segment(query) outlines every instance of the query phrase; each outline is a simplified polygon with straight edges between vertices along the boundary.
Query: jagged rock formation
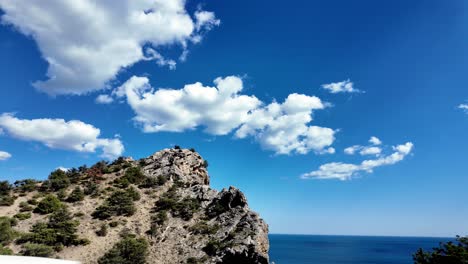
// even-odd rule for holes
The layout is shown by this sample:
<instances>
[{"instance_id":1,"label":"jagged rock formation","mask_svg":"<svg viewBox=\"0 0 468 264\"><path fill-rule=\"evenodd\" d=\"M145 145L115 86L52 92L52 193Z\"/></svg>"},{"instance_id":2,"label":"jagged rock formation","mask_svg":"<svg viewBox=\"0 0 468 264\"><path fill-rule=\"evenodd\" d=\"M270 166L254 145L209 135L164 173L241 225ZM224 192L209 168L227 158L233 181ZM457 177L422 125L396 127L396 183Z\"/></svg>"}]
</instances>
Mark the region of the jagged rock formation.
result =
<instances>
[{"instance_id":1,"label":"jagged rock formation","mask_svg":"<svg viewBox=\"0 0 468 264\"><path fill-rule=\"evenodd\" d=\"M122 239L122 234L131 234L148 242L147 263L269 263L268 252L268 226L257 214L249 209L246 198L241 191L233 187L218 192L209 187L209 178L206 168L206 163L198 153L193 150L176 148L162 150L142 160L120 159L111 164L99 163L92 167L67 172L70 183L64 189L52 189L54 179L34 185L33 190L24 191L19 184L12 190L11 196L18 196L12 206L0 206L0 216L12 217L22 211L27 203L33 204L42 201L45 192L61 197L68 210L80 223L76 228L76 235L83 241L89 240L89 244L79 243L58 247L51 257L82 261L82 263L96 263ZM51 215L32 213L30 218L19 221L13 229L23 233L34 232L31 228L36 222L47 222ZM7 247L17 254L24 251L24 244L12 241ZM119 200L116 207L111 199L125 195L126 191L133 199L133 208L131 198ZM18 235L17 241L31 241L31 236ZM84 189L87 195L80 201L79 188Z\"/></svg>"}]
</instances>

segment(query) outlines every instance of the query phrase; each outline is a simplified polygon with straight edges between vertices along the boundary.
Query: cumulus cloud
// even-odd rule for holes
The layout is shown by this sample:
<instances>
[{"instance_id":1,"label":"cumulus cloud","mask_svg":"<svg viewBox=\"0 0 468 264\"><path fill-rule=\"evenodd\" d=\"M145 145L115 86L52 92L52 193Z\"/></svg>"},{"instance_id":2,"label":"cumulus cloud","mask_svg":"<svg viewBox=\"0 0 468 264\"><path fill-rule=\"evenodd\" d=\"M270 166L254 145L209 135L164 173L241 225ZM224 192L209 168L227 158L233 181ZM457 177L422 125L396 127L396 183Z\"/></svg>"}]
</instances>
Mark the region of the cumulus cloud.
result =
<instances>
[{"instance_id":1,"label":"cumulus cloud","mask_svg":"<svg viewBox=\"0 0 468 264\"><path fill-rule=\"evenodd\" d=\"M112 159L121 155L124 151L124 147L121 141L117 138L110 139L104 138L99 138L100 130L89 124L76 120L66 121L62 119L34 119L30 120L26 119L19 119L9 113L5 113L0 116L0 126L8 135L21 140L39 142L50 148L68 150L80 152L94 153L99 148L102 152L101 157Z\"/></svg>"},{"instance_id":2,"label":"cumulus cloud","mask_svg":"<svg viewBox=\"0 0 468 264\"><path fill-rule=\"evenodd\" d=\"M234 136L240 138L253 137L266 149L271 150L279 154L287 154L294 153L305 154L312 150L318 153L333 153L334 149L328 147L333 143L335 131L333 129L310 125L313 110L323 109L327 106L317 97L298 94L290 94L283 103L273 102L267 105L254 96L241 94L243 87L243 80L236 76L230 76L213 80L216 87L206 86L200 83L189 84L180 89L154 89L150 84L148 78L134 76L114 91L113 96L120 98L126 98L127 102L134 111L136 115L134 119L144 132L157 132L164 131L179 132L204 127L205 132L214 135L225 135L235 131Z\"/></svg>"},{"instance_id":3,"label":"cumulus cloud","mask_svg":"<svg viewBox=\"0 0 468 264\"><path fill-rule=\"evenodd\" d=\"M349 79L341 82L340 82L325 84L322 85L322 89L323 88L327 90L331 93L335 94L336 93L354 93L361 92L360 90L353 88L354 84Z\"/></svg>"},{"instance_id":4,"label":"cumulus cloud","mask_svg":"<svg viewBox=\"0 0 468 264\"><path fill-rule=\"evenodd\" d=\"M153 59L159 64L175 68L175 62L153 54L145 54L144 48L149 46L155 49L162 46L175 45L182 47L184 55L189 42L200 42L203 33L220 24L214 13L197 9L194 15L194 19L188 14L185 8L186 0L142 0L138 1L130 0L115 1L109 0L94 1L90 0L45 0L39 1L17 0L0 0L0 8L6 13L1 17L4 23L12 25L22 33L33 38L37 43L43 57L48 63L47 80L34 82L34 86L40 90L52 95L65 94L81 94L105 88L106 84L115 77L120 70L142 60Z\"/></svg>"},{"instance_id":5,"label":"cumulus cloud","mask_svg":"<svg viewBox=\"0 0 468 264\"><path fill-rule=\"evenodd\" d=\"M95 102L98 104L109 104L113 102L114 101L112 97L108 95L104 94L103 94L96 96Z\"/></svg>"},{"instance_id":6,"label":"cumulus cloud","mask_svg":"<svg viewBox=\"0 0 468 264\"><path fill-rule=\"evenodd\" d=\"M359 164L354 164L338 162L327 163L320 166L318 170L303 174L301 177L303 179L329 179L350 180L360 172L372 173L375 168L387 165L392 165L397 163L403 160L406 156L410 154L413 148L413 143L407 141L407 143L393 147L394 152L388 155L380 157L376 159L366 160L363 161Z\"/></svg>"},{"instance_id":7,"label":"cumulus cloud","mask_svg":"<svg viewBox=\"0 0 468 264\"><path fill-rule=\"evenodd\" d=\"M344 149L344 153L350 155L355 155L353 154L358 153L361 155L380 155L382 151L381 147L377 147L377 146L382 144L381 140L374 136L372 136L369 140L369 142L373 145L369 146L354 145Z\"/></svg>"},{"instance_id":8,"label":"cumulus cloud","mask_svg":"<svg viewBox=\"0 0 468 264\"><path fill-rule=\"evenodd\" d=\"M369 140L370 143L374 145L381 145L382 143L382 141L378 138L374 136L372 136Z\"/></svg>"},{"instance_id":9,"label":"cumulus cloud","mask_svg":"<svg viewBox=\"0 0 468 264\"><path fill-rule=\"evenodd\" d=\"M3 161L8 159L12 157L13 156L9 153L4 151L0 151L0 161Z\"/></svg>"},{"instance_id":10,"label":"cumulus cloud","mask_svg":"<svg viewBox=\"0 0 468 264\"><path fill-rule=\"evenodd\" d=\"M468 104L461 104L457 107L460 109L466 112L467 114L468 112Z\"/></svg>"}]
</instances>

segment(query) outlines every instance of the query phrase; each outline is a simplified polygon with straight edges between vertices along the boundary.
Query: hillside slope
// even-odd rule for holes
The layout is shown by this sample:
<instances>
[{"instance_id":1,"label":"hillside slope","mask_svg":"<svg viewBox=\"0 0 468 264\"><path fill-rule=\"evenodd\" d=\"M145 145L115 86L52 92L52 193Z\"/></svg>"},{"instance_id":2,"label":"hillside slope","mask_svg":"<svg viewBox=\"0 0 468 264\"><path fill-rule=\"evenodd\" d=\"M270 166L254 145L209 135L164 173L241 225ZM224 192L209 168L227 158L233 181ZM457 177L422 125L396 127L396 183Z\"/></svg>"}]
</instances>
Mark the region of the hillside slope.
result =
<instances>
[{"instance_id":1,"label":"hillside slope","mask_svg":"<svg viewBox=\"0 0 468 264\"><path fill-rule=\"evenodd\" d=\"M92 263L268 263L268 226L257 214L249 209L245 196L234 187L217 192L209 187L209 177L206 170L207 163L193 150L176 148L159 151L149 157L138 160L120 158L112 163L100 162L89 168L82 167L64 172L55 170L45 182L19 181L10 187L3 183L0 188L0 229L5 235L0 235L0 254L12 253L17 254L55 257Z\"/></svg>"}]
</instances>

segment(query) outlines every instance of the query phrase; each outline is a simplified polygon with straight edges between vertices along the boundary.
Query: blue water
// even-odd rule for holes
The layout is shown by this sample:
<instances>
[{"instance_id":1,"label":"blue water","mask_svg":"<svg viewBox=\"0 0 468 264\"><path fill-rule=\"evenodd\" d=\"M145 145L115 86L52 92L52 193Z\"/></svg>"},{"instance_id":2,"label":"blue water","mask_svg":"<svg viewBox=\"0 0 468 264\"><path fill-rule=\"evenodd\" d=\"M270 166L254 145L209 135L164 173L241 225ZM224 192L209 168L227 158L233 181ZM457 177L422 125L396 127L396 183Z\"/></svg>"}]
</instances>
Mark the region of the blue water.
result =
<instances>
[{"instance_id":1,"label":"blue water","mask_svg":"<svg viewBox=\"0 0 468 264\"><path fill-rule=\"evenodd\" d=\"M452 240L449 238L432 238L410 237L377 237L355 236L330 236L308 235L269 235L270 243L270 259L277 264L412 264L412 254L420 247L429 250L439 245L439 242L446 242Z\"/></svg>"}]
</instances>

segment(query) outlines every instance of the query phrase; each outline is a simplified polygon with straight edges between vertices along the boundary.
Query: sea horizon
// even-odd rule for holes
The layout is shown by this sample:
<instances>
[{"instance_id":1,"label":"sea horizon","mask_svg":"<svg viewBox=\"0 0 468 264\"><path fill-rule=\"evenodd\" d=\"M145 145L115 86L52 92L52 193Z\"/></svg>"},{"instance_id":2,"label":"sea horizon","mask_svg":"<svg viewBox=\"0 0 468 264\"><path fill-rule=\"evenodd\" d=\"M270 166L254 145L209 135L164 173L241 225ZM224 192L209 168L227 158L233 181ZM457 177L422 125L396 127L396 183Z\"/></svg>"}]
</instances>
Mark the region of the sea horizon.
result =
<instances>
[{"instance_id":1,"label":"sea horizon","mask_svg":"<svg viewBox=\"0 0 468 264\"><path fill-rule=\"evenodd\" d=\"M361 264L365 263L374 264L409 264L413 263L412 255L421 247L425 250L429 250L443 242L453 241L453 238L435 237L412 237L390 236L364 236L342 235L304 235L294 234L290 235L280 234L269 234L270 246L270 259L272 263L279 264L304 264L308 263L321 264Z\"/></svg>"}]
</instances>

